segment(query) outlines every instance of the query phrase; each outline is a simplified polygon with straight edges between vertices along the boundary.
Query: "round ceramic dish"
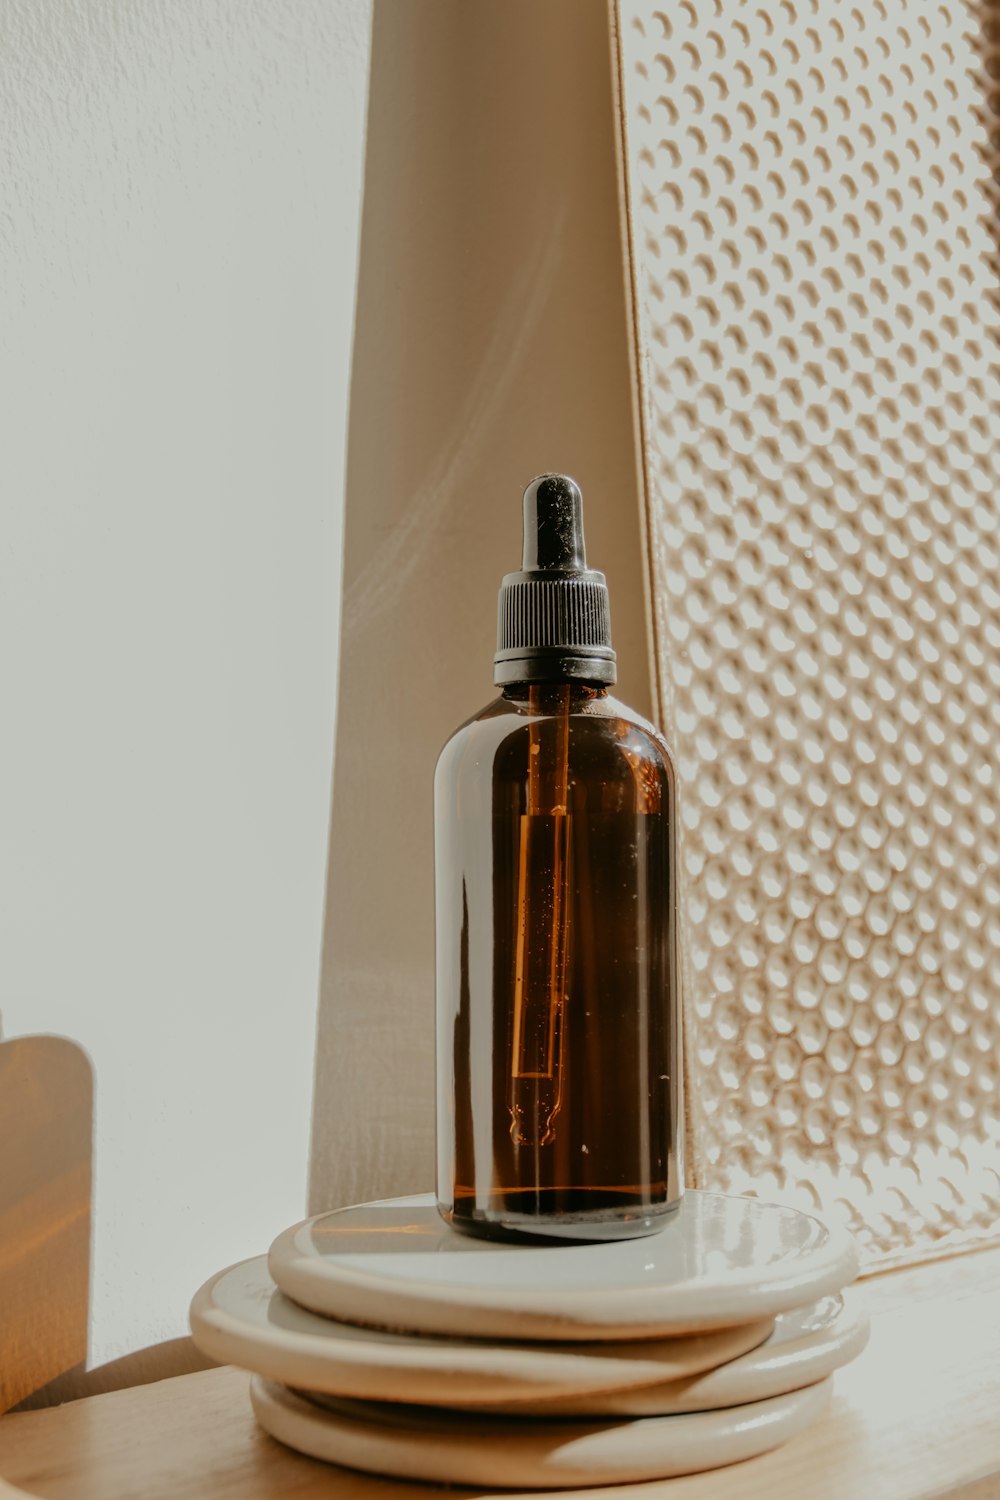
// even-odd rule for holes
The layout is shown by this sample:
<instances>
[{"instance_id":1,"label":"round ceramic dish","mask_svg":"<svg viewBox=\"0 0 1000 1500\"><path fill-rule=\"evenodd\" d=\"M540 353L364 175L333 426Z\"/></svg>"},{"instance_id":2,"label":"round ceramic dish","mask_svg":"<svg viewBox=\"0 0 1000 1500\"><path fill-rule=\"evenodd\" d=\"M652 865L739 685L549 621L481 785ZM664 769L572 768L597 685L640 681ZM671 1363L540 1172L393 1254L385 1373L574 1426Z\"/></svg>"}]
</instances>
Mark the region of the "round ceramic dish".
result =
<instances>
[{"instance_id":1,"label":"round ceramic dish","mask_svg":"<svg viewBox=\"0 0 1000 1500\"><path fill-rule=\"evenodd\" d=\"M829 1397L830 1381L765 1401L719 1411L621 1421L559 1422L429 1414L402 1407L342 1402L337 1411L322 1408L302 1396L254 1376L250 1395L258 1423L272 1436L307 1456L382 1475L442 1483L509 1488L554 1489L654 1480L723 1466L769 1451L804 1429L820 1415Z\"/></svg>"},{"instance_id":2,"label":"round ceramic dish","mask_svg":"<svg viewBox=\"0 0 1000 1500\"><path fill-rule=\"evenodd\" d=\"M441 1221L431 1194L364 1204L315 1217L282 1233L270 1248L269 1269L278 1286L303 1307L345 1321L436 1334L530 1340L596 1340L675 1336L767 1319L843 1288L858 1273L857 1251L849 1235L797 1210L746 1198L689 1190L676 1214L652 1237L612 1243L546 1245L497 1244L453 1232Z\"/></svg>"},{"instance_id":3,"label":"round ceramic dish","mask_svg":"<svg viewBox=\"0 0 1000 1500\"><path fill-rule=\"evenodd\" d=\"M234 1363L279 1382L315 1391L376 1400L469 1407L521 1399L541 1400L677 1379L712 1368L762 1343L774 1328L771 1320L686 1338L599 1345L492 1344L405 1335L344 1324L308 1312L279 1293L269 1275L263 1255L220 1272L201 1288L191 1303L190 1320L194 1340L202 1352L223 1363Z\"/></svg>"},{"instance_id":4,"label":"round ceramic dish","mask_svg":"<svg viewBox=\"0 0 1000 1500\"><path fill-rule=\"evenodd\" d=\"M778 1315L772 1335L759 1347L718 1367L688 1378L630 1389L573 1397L490 1404L489 1411L540 1417L642 1417L721 1409L763 1400L815 1384L857 1357L867 1345L869 1330L867 1317L844 1304L841 1296L830 1296L807 1308Z\"/></svg>"}]
</instances>

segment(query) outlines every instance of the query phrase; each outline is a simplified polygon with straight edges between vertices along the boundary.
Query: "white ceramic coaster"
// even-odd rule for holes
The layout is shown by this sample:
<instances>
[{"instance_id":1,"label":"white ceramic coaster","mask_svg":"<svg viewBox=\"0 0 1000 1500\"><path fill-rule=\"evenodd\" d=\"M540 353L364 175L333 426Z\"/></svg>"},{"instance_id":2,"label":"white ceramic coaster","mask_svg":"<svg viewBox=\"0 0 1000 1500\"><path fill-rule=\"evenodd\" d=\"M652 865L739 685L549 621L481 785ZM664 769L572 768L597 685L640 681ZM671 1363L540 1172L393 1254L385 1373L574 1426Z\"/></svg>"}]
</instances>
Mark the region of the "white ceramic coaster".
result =
<instances>
[{"instance_id":1,"label":"white ceramic coaster","mask_svg":"<svg viewBox=\"0 0 1000 1500\"><path fill-rule=\"evenodd\" d=\"M386 1200L331 1212L290 1228L276 1239L268 1256L271 1275L284 1292L309 1309L347 1321L429 1333L509 1339L585 1340L672 1336L769 1318L843 1288L858 1272L857 1252L849 1235L797 1210L746 1198L689 1190L680 1207L659 1232L646 1238L602 1244L529 1245L493 1243L459 1234L443 1224L431 1195Z\"/></svg>"},{"instance_id":2,"label":"white ceramic coaster","mask_svg":"<svg viewBox=\"0 0 1000 1500\"><path fill-rule=\"evenodd\" d=\"M291 1391L254 1376L251 1385L251 1399L258 1422L268 1433L304 1454L355 1469L402 1478L466 1485L547 1489L652 1480L724 1466L773 1449L813 1422L828 1402L831 1380L765 1401L719 1411L614 1421L547 1421L416 1413L411 1408L343 1402L338 1411L328 1410Z\"/></svg>"},{"instance_id":3,"label":"white ceramic coaster","mask_svg":"<svg viewBox=\"0 0 1000 1500\"><path fill-rule=\"evenodd\" d=\"M263 1255L217 1274L197 1292L190 1310L191 1331L200 1350L220 1362L237 1364L277 1381L319 1392L379 1400L466 1407L623 1389L632 1385L664 1382L708 1370L761 1344L773 1330L771 1320L684 1338L616 1344L488 1344L397 1334L339 1323L306 1311L279 1293L269 1275Z\"/></svg>"},{"instance_id":4,"label":"white ceramic coaster","mask_svg":"<svg viewBox=\"0 0 1000 1500\"><path fill-rule=\"evenodd\" d=\"M720 1409L763 1400L817 1383L857 1357L866 1347L869 1333L868 1319L840 1296L830 1296L809 1307L778 1315L772 1336L755 1350L707 1372L658 1385L572 1397L491 1405L489 1411L541 1417L641 1417Z\"/></svg>"}]
</instances>

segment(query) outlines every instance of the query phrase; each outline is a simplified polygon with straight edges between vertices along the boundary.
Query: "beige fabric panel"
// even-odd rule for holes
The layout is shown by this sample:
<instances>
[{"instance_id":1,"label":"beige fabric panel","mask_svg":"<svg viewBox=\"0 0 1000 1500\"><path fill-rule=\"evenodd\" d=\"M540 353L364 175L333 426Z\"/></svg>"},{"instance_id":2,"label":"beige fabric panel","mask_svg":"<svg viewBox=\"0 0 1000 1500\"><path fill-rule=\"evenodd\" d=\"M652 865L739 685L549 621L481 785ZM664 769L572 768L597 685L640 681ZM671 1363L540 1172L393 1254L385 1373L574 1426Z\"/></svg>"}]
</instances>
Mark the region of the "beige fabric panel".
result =
<instances>
[{"instance_id":1,"label":"beige fabric panel","mask_svg":"<svg viewBox=\"0 0 1000 1500\"><path fill-rule=\"evenodd\" d=\"M340 676L312 1135L310 1210L432 1187L434 1178L434 947L432 785L436 756L454 730L496 694L492 676L499 580L521 557L521 489L539 472L563 468L584 488L588 557L608 575L622 700L651 713L617 190L606 0L426 0L374 6L365 183L348 442Z\"/></svg>"},{"instance_id":2,"label":"beige fabric panel","mask_svg":"<svg viewBox=\"0 0 1000 1500\"><path fill-rule=\"evenodd\" d=\"M780 0L674 0L660 7L623 0L613 5L660 712L678 755L683 794L689 1179L695 1184L833 1207L861 1234L871 1263L919 1258L986 1241L1000 1221L997 1088L1000 1047L1000 400L983 14L961 0Z\"/></svg>"}]
</instances>

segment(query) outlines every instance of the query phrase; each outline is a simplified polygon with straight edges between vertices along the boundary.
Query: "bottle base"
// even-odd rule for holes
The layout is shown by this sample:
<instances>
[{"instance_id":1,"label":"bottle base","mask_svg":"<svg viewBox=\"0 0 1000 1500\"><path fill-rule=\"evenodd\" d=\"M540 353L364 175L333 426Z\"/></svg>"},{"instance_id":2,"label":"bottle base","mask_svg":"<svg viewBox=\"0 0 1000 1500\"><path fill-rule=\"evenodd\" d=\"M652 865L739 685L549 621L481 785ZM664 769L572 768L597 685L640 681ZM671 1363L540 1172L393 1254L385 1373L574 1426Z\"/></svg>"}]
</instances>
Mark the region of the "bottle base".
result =
<instances>
[{"instance_id":1,"label":"bottle base","mask_svg":"<svg viewBox=\"0 0 1000 1500\"><path fill-rule=\"evenodd\" d=\"M659 1232L675 1214L681 1203L679 1199L655 1207L627 1209L620 1207L551 1216L522 1214L477 1209L470 1212L456 1212L454 1208L439 1201L437 1210L452 1229L474 1237L518 1243L598 1243L646 1237Z\"/></svg>"}]
</instances>

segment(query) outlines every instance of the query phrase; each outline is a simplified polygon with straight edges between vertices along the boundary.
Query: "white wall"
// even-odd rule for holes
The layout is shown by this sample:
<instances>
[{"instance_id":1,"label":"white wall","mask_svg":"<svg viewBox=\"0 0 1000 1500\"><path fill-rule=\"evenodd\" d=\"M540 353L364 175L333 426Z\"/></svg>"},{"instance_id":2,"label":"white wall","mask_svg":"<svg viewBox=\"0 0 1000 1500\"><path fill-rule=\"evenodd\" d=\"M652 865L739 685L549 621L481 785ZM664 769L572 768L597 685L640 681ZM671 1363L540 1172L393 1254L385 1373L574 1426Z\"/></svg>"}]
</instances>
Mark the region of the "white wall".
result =
<instances>
[{"instance_id":1,"label":"white wall","mask_svg":"<svg viewBox=\"0 0 1000 1500\"><path fill-rule=\"evenodd\" d=\"M185 1330L188 1298L207 1273L265 1247L275 1231L304 1212L335 699L344 441L359 213L370 0L0 0L4 85L0 100L0 428L2 728L0 743L0 998L6 1034L62 1032L89 1050L97 1077L91 1364Z\"/></svg>"}]
</instances>

